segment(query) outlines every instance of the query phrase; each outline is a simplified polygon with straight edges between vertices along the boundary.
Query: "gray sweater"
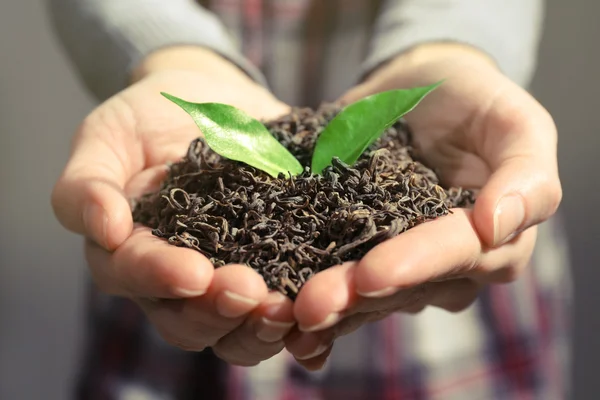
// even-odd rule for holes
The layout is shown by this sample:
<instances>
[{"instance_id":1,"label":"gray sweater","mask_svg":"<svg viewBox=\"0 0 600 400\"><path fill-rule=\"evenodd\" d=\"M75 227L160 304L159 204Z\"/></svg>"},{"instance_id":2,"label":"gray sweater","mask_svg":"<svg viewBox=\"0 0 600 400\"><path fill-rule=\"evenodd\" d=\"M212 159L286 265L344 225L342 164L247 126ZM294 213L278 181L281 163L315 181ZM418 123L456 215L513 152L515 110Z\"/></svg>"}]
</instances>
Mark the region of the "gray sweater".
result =
<instances>
[{"instance_id":1,"label":"gray sweater","mask_svg":"<svg viewBox=\"0 0 600 400\"><path fill-rule=\"evenodd\" d=\"M98 99L105 99L125 87L131 70L144 56L159 48L176 44L198 45L212 49L236 64L260 83L266 82L260 71L245 59L231 39L224 25L214 14L190 0L47 0L54 27L68 54L86 85ZM379 15L362 69L366 71L417 44L430 41L453 41L469 44L482 50L494 58L503 72L523 87L528 84L534 69L542 22L544 0L383 0L383 11Z\"/></svg>"}]
</instances>

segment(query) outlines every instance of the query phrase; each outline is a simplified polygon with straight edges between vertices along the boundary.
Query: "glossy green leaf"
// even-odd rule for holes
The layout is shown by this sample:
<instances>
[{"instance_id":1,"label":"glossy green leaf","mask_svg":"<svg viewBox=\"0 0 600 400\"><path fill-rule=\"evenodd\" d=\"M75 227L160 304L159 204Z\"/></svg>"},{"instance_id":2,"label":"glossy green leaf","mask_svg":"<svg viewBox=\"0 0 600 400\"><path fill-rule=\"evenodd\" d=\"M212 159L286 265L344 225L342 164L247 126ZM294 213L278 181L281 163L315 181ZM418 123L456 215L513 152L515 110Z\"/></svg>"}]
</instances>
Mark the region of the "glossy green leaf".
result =
<instances>
[{"instance_id":1,"label":"glossy green leaf","mask_svg":"<svg viewBox=\"0 0 600 400\"><path fill-rule=\"evenodd\" d=\"M374 142L390 127L406 114L414 109L421 101L427 95L439 86L443 82L439 82L430 86L388 91L369 96L345 107L326 127L317 140L313 154L311 170L315 174L319 174L325 168L331 164L333 158L337 157L342 161L350 165L354 164L365 150Z\"/></svg>"},{"instance_id":2,"label":"glossy green leaf","mask_svg":"<svg viewBox=\"0 0 600 400\"><path fill-rule=\"evenodd\" d=\"M209 147L223 157L233 160L243 162L267 173L276 178L279 173L297 175L303 172L303 168L296 158L282 145L276 140L261 122L251 117L242 111L232 106L218 103L191 103L165 93L161 94L179 106L190 115L202 132Z\"/></svg>"}]
</instances>

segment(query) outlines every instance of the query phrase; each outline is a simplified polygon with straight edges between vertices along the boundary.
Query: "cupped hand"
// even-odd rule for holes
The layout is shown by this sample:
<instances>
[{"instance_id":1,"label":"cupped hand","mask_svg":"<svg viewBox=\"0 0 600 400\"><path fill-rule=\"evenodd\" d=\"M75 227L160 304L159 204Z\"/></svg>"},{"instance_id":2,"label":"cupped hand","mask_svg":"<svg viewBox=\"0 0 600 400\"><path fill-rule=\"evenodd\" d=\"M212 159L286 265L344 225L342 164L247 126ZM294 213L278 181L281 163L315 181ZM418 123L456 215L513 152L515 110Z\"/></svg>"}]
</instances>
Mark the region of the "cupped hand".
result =
<instances>
[{"instance_id":1,"label":"cupped hand","mask_svg":"<svg viewBox=\"0 0 600 400\"><path fill-rule=\"evenodd\" d=\"M416 227L374 248L362 260L334 267L316 275L303 288L294 306L298 327L286 340L286 347L308 368L319 368L325 360L336 337L355 330L363 324L399 311L415 313L430 305L451 311L461 311L472 303L482 285L515 281L529 262L536 241L536 226L555 214L562 196L557 166L557 133L552 119L546 110L529 94L502 74L488 58L475 50L456 45L428 45L402 56L375 71L365 82L346 93L341 100L347 103L386 90L428 85L445 78L445 82L405 118L413 131L415 144L426 163L437 169L444 185L471 188L479 192L473 210L456 209L449 215Z\"/></svg>"},{"instance_id":2,"label":"cupped hand","mask_svg":"<svg viewBox=\"0 0 600 400\"><path fill-rule=\"evenodd\" d=\"M86 118L75 136L70 158L52 193L52 203L56 216L65 227L86 237L86 258L96 283L105 293L132 298L140 305L161 335L171 344L187 350L199 351L209 346L222 358L234 364L253 365L278 353L283 347L282 338L293 326L292 304L290 300L277 293L270 293L261 277L251 269L240 265L228 265L215 270L209 260L194 250L175 247L152 235L149 228L134 225L129 200L156 188L165 175L167 162L179 160L185 155L190 142L201 133L186 113L160 95L164 91L193 102L219 102L237 106L257 118L273 118L288 112L288 107L227 62L207 52L202 54L198 70L187 64L180 70L161 69L145 72L139 81L101 105ZM151 65L163 65L162 60L154 59Z\"/></svg>"}]
</instances>

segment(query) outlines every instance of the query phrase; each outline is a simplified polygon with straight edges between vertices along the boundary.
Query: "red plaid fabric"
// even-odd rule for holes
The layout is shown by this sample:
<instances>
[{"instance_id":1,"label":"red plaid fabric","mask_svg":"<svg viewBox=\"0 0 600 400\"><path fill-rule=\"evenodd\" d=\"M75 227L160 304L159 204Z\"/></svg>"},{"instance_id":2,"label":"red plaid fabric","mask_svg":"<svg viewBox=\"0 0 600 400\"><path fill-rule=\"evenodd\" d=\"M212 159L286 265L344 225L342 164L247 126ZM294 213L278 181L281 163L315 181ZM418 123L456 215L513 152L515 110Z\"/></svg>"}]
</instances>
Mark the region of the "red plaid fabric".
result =
<instances>
[{"instance_id":1,"label":"red plaid fabric","mask_svg":"<svg viewBox=\"0 0 600 400\"><path fill-rule=\"evenodd\" d=\"M382 321L366 325L354 333L338 340L324 370L312 374L299 367L285 351L256 367L244 368L227 365L210 352L190 353L173 348L162 341L136 306L127 300L103 296L92 288L89 304L89 339L76 397L83 400L178 399L283 400L342 399L346 400L489 399L533 399L556 400L567 398L569 357L568 343L571 290L566 252L557 222L551 220L540 228L539 241L531 266L517 283L488 287L471 308L460 314L451 314L433 308L415 316L395 314ZM213 0L202 2L217 14L228 27L248 59L261 68L275 93L290 104L313 105L335 98L355 82L365 50L370 24L376 16L376 2L364 0Z\"/></svg>"}]
</instances>

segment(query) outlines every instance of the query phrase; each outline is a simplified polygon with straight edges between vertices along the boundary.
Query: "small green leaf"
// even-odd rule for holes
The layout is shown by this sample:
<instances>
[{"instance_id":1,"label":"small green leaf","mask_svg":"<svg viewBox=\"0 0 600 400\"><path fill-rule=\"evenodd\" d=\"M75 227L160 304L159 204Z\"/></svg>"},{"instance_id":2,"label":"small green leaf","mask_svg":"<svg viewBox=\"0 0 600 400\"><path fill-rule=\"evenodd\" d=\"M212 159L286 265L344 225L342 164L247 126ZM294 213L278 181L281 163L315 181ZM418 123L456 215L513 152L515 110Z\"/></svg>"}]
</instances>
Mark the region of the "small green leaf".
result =
<instances>
[{"instance_id":1,"label":"small green leaf","mask_svg":"<svg viewBox=\"0 0 600 400\"><path fill-rule=\"evenodd\" d=\"M205 140L210 148L223 157L236 161L240 161L263 171L276 178L279 173L297 175L303 172L303 168L296 158L282 145L276 140L261 122L251 117L242 111L232 106L218 103L190 103L166 93L160 93L165 97L179 106L191 116L204 135Z\"/></svg>"},{"instance_id":2,"label":"small green leaf","mask_svg":"<svg viewBox=\"0 0 600 400\"><path fill-rule=\"evenodd\" d=\"M337 157L345 163L350 165L354 164L365 150L374 142L391 126L403 116L414 109L424 97L439 86L443 82L439 82L430 86L388 91L369 96L346 107L329 123L319 137L314 149L311 169L313 174L319 174L325 168L331 164L333 158Z\"/></svg>"}]
</instances>

